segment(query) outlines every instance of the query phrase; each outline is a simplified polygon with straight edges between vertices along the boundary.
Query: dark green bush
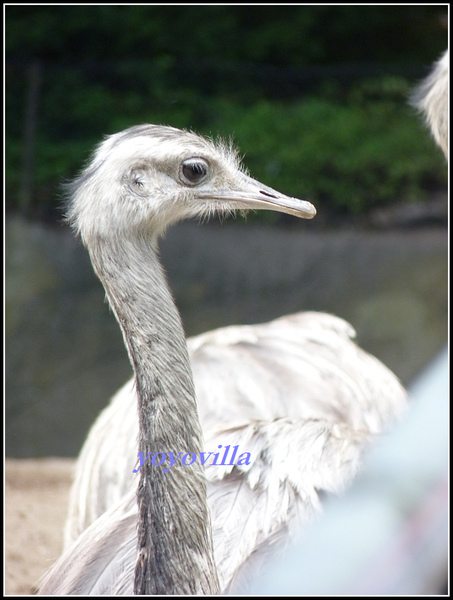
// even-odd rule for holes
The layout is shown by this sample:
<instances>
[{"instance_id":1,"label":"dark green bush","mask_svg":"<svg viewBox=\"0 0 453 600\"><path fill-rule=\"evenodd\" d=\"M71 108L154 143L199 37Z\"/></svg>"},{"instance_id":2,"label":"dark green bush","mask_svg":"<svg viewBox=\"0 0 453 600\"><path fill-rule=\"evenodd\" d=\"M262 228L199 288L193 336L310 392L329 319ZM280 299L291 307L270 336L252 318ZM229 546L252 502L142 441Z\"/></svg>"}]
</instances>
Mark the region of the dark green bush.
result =
<instances>
[{"instance_id":1,"label":"dark green bush","mask_svg":"<svg viewBox=\"0 0 453 600\"><path fill-rule=\"evenodd\" d=\"M6 207L33 215L55 217L61 180L75 176L101 137L140 122L164 123L213 135L233 136L254 176L283 191L313 199L321 213L357 213L398 200L417 199L446 184L446 165L415 112L407 106L408 91L447 45L447 7L443 5L221 5L7 5L5 13Z\"/></svg>"},{"instance_id":2,"label":"dark green bush","mask_svg":"<svg viewBox=\"0 0 453 600\"><path fill-rule=\"evenodd\" d=\"M245 163L252 175L271 186L293 195L311 200L316 204L319 214L356 214L397 201L415 201L425 198L432 190L446 186L447 171L443 157L434 145L420 118L407 103L410 87L405 79L388 77L365 80L343 90L336 84L326 85L322 94L284 101L255 99L249 105L230 95L201 96L191 88L172 86L167 64L161 63L153 73L138 78L134 86L122 85L121 72L113 87L106 76L100 77L95 73L61 69L56 86L54 74L43 73L44 90L39 107L34 155L34 181L32 213L52 211L58 204L59 187L62 180L75 175L83 165L93 147L103 136L140 122L152 122L188 128L212 136L232 137L245 157ZM7 207L18 207L23 165L21 135L11 126L7 128L6 179ZM133 64L124 69L124 76L133 74ZM278 219L279 215L267 215L267 219ZM15 100L7 97L7 105Z\"/></svg>"},{"instance_id":3,"label":"dark green bush","mask_svg":"<svg viewBox=\"0 0 453 600\"><path fill-rule=\"evenodd\" d=\"M404 103L399 104L381 99L362 105L336 103L317 98L308 98L291 104L263 102L246 109L230 106L224 108L218 129L225 133L233 132L246 154L246 163L253 175L276 188L296 196L309 199L315 203L319 212L358 213L397 201L415 201L426 198L430 188L447 186L447 171L444 160L411 108Z\"/></svg>"}]
</instances>

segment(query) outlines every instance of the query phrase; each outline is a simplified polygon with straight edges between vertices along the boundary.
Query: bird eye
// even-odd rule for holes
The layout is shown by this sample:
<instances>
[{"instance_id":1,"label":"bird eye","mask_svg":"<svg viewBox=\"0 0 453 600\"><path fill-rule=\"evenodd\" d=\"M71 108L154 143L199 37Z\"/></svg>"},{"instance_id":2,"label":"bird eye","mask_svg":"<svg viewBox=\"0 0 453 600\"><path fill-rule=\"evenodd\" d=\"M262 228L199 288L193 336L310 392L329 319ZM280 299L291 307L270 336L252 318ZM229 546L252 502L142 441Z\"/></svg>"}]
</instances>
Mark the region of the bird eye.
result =
<instances>
[{"instance_id":1,"label":"bird eye","mask_svg":"<svg viewBox=\"0 0 453 600\"><path fill-rule=\"evenodd\" d=\"M208 172L208 166L206 162L202 159L196 158L192 158L187 160L183 162L180 169L180 173L181 179L185 182L193 185L201 183L207 176Z\"/></svg>"}]
</instances>

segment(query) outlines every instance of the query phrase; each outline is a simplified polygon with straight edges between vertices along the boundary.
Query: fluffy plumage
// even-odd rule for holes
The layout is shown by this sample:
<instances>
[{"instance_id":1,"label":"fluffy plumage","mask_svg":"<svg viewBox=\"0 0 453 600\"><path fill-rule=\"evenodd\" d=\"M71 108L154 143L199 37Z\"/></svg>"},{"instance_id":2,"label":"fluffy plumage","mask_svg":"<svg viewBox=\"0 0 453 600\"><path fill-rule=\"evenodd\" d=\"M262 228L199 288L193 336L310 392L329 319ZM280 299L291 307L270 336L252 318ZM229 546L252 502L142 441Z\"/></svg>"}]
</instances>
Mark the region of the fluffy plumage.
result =
<instances>
[{"instance_id":1,"label":"fluffy plumage","mask_svg":"<svg viewBox=\"0 0 453 600\"><path fill-rule=\"evenodd\" d=\"M436 142L448 159L448 132L449 128L448 113L449 73L449 51L447 50L435 64L430 74L420 85L413 94L412 102L424 115L427 123Z\"/></svg>"},{"instance_id":2,"label":"fluffy plumage","mask_svg":"<svg viewBox=\"0 0 453 600\"><path fill-rule=\"evenodd\" d=\"M259 427L280 419L322 419L334 424L339 423L351 428L351 432L380 433L400 414L405 404L405 393L391 372L376 359L358 348L354 341L355 332L349 324L337 317L322 313L307 312L291 315L260 325L226 327L187 339L195 384L199 414L205 439L218 430L218 443L212 442L207 450L216 451L224 438L222 432L250 424L258 436ZM137 475L132 472L137 466L135 443L138 427L134 387L132 379L120 389L92 427L79 457L71 498L64 543L68 547L95 519L112 506L136 484ZM268 438L269 450L280 440L286 445L284 430L279 432L276 424L273 438ZM218 476L225 471L218 466L208 470L208 476ZM300 465L295 471L299 477Z\"/></svg>"}]
</instances>

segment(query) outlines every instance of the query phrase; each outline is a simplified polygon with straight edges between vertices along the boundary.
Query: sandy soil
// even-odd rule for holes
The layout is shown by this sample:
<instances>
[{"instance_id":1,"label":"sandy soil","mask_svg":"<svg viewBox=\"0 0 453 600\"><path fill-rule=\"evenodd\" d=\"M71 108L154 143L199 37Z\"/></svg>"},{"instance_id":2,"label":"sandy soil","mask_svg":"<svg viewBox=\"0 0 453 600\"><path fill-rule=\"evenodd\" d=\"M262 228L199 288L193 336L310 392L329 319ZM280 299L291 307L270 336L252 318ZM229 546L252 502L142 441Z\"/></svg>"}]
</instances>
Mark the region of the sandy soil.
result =
<instances>
[{"instance_id":1,"label":"sandy soil","mask_svg":"<svg viewBox=\"0 0 453 600\"><path fill-rule=\"evenodd\" d=\"M66 515L72 472L75 460L69 459L39 459L30 460L6 459L5 466L5 583L4 593L8 595L27 595L35 593L38 580L61 553L63 528Z\"/></svg>"}]
</instances>

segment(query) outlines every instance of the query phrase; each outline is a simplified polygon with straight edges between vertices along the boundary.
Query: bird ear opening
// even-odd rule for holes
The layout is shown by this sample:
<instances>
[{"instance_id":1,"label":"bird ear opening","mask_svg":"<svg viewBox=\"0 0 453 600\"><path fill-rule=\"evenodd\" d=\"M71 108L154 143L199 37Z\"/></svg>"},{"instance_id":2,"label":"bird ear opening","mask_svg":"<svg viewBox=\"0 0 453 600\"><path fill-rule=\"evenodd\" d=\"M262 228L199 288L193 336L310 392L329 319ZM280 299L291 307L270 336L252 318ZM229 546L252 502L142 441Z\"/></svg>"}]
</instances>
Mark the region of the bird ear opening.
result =
<instances>
[{"instance_id":1,"label":"bird ear opening","mask_svg":"<svg viewBox=\"0 0 453 600\"><path fill-rule=\"evenodd\" d=\"M148 188L147 175L146 170L141 167L134 168L125 175L123 179L128 186L129 190L135 195L143 196L147 194L149 190Z\"/></svg>"}]
</instances>

